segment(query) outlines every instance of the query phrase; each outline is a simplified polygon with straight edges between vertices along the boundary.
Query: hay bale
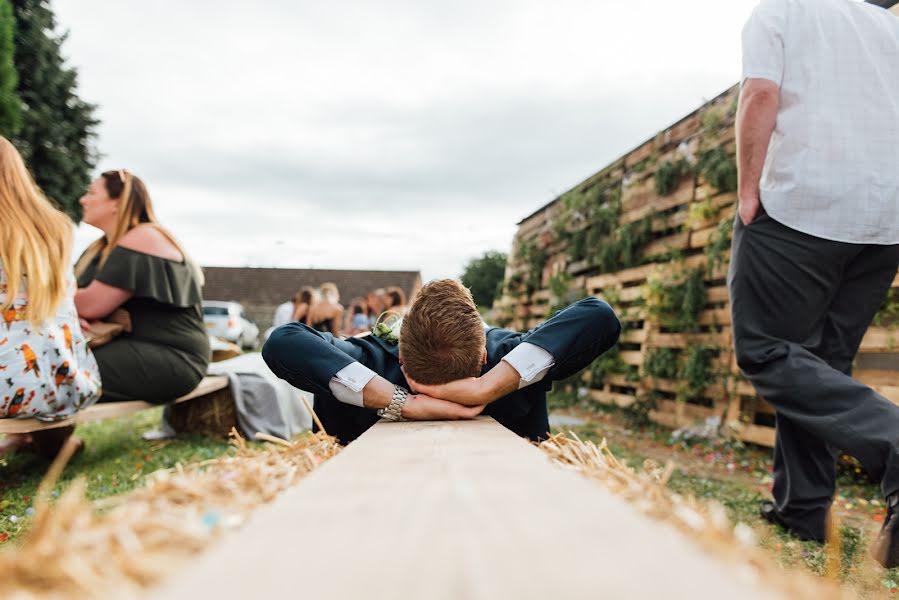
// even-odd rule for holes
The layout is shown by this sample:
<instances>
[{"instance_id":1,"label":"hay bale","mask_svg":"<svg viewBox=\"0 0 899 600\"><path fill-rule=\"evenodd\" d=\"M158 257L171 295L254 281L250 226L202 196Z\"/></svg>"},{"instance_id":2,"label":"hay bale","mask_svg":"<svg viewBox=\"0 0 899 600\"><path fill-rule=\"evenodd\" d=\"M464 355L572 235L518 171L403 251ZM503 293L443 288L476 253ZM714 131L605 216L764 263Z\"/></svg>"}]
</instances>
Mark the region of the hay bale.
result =
<instances>
[{"instance_id":1,"label":"hay bale","mask_svg":"<svg viewBox=\"0 0 899 600\"><path fill-rule=\"evenodd\" d=\"M166 419L175 432L200 435L215 438L227 438L232 429L239 429L233 395L228 388L189 401L176 404L169 407L166 415Z\"/></svg>"}]
</instances>

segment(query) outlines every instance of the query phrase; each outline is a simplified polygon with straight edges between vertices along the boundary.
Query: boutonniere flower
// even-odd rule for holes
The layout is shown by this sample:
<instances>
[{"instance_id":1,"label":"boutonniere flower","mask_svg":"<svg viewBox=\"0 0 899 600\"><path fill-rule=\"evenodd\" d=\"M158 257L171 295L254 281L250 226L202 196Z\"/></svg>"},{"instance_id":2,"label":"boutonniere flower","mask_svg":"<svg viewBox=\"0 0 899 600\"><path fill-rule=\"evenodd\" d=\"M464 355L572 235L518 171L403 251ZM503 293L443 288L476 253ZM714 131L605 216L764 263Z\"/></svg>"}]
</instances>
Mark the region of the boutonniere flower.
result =
<instances>
[{"instance_id":1,"label":"boutonniere flower","mask_svg":"<svg viewBox=\"0 0 899 600\"><path fill-rule=\"evenodd\" d=\"M388 311L380 314L372 330L372 335L390 343L398 343L402 322L402 317L397 313Z\"/></svg>"}]
</instances>

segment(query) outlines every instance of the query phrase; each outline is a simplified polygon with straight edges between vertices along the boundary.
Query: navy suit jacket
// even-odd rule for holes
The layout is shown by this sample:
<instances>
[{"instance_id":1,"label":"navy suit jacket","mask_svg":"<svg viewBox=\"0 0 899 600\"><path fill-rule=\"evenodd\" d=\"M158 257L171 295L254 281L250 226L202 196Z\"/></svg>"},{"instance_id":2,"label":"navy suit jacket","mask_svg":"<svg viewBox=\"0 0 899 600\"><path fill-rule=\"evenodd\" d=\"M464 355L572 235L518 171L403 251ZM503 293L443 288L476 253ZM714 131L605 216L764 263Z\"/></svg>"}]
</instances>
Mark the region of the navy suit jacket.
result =
<instances>
[{"instance_id":1,"label":"navy suit jacket","mask_svg":"<svg viewBox=\"0 0 899 600\"><path fill-rule=\"evenodd\" d=\"M571 305L526 334L498 328L489 328L486 332L487 361L481 372L486 373L523 341L543 348L555 358L555 364L543 380L507 395L488 405L484 412L515 433L536 440L545 438L549 428L545 395L554 381L569 377L585 367L616 343L621 330L620 322L609 305L595 298L587 298ZM357 361L392 383L408 388L408 384L400 368L397 345L373 336L342 339L312 329L300 323L290 323L275 330L261 350L265 361L274 373L294 386L315 394L315 410L326 430L344 444L351 442L379 420L375 410L342 403L334 397L329 387L330 380L346 366Z\"/></svg>"}]
</instances>

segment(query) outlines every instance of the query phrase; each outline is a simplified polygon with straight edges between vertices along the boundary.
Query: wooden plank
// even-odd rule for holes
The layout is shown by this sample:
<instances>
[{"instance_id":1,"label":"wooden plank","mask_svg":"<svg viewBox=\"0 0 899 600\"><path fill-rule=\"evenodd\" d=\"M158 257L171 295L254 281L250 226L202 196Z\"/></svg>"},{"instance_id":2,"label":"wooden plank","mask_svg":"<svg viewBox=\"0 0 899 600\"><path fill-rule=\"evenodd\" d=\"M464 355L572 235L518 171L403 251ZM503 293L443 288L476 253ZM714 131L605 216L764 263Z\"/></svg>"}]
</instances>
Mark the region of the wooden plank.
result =
<instances>
[{"instance_id":1,"label":"wooden plank","mask_svg":"<svg viewBox=\"0 0 899 600\"><path fill-rule=\"evenodd\" d=\"M592 401L605 405L616 406L620 408L626 408L632 405L637 399L633 396L597 389L590 389L587 394Z\"/></svg>"},{"instance_id":2,"label":"wooden plank","mask_svg":"<svg viewBox=\"0 0 899 600\"><path fill-rule=\"evenodd\" d=\"M637 366L641 366L643 363L643 353L639 351L622 351L619 355L622 360L625 364Z\"/></svg>"},{"instance_id":3,"label":"wooden plank","mask_svg":"<svg viewBox=\"0 0 899 600\"><path fill-rule=\"evenodd\" d=\"M612 286L635 282L640 282L644 281L658 268L658 264L650 264L620 271L613 273L604 274L593 277L587 278L586 283L586 288L593 293L597 290Z\"/></svg>"},{"instance_id":4,"label":"wooden plank","mask_svg":"<svg viewBox=\"0 0 899 600\"><path fill-rule=\"evenodd\" d=\"M883 370L856 370L853 374L856 379L869 386L888 385L899 386L899 371Z\"/></svg>"},{"instance_id":5,"label":"wooden plank","mask_svg":"<svg viewBox=\"0 0 899 600\"><path fill-rule=\"evenodd\" d=\"M686 250L689 246L690 232L683 232L656 240L644 246L641 252L641 256L646 257L650 257L666 253L677 250Z\"/></svg>"},{"instance_id":6,"label":"wooden plank","mask_svg":"<svg viewBox=\"0 0 899 600\"><path fill-rule=\"evenodd\" d=\"M782 597L764 586L762 578L743 575L746 565L720 561L665 523L650 519L596 482L551 463L541 451L486 417L472 421L380 423L266 507L260 508L242 530L229 536L150 596L160 600L279 598L295 595L332 600L478 599L613 598L729 599L738 600ZM552 543L560 534L565 543Z\"/></svg>"},{"instance_id":7,"label":"wooden plank","mask_svg":"<svg viewBox=\"0 0 899 600\"><path fill-rule=\"evenodd\" d=\"M726 286L715 287L707 288L707 303L725 303L729 302L729 293Z\"/></svg>"},{"instance_id":8,"label":"wooden plank","mask_svg":"<svg viewBox=\"0 0 899 600\"><path fill-rule=\"evenodd\" d=\"M655 333L646 340L646 348L686 348L696 345L707 345L728 348L731 344L730 330L721 333L695 334L669 333Z\"/></svg>"},{"instance_id":9,"label":"wooden plank","mask_svg":"<svg viewBox=\"0 0 899 600\"><path fill-rule=\"evenodd\" d=\"M641 202L637 207L638 200L634 199L631 204L621 216L620 221L623 224L634 222L646 217L652 214L672 209L676 207L689 204L692 200L693 190L693 181L687 178L679 185L687 187L680 187L671 196L658 197L656 194L652 200L648 195L645 202ZM654 187L651 192L655 194Z\"/></svg>"},{"instance_id":10,"label":"wooden plank","mask_svg":"<svg viewBox=\"0 0 899 600\"><path fill-rule=\"evenodd\" d=\"M861 343L861 350L868 352L889 352L899 350L899 331L886 328L879 328L873 327L868 329Z\"/></svg>"},{"instance_id":11,"label":"wooden plank","mask_svg":"<svg viewBox=\"0 0 899 600\"><path fill-rule=\"evenodd\" d=\"M26 433L97 421L124 416L155 407L160 405L136 400L130 401L98 403L77 413L73 416L65 419L49 422L41 421L33 418L19 419L12 418L0 419L0 433ZM194 390L188 394L175 400L173 404L187 401L228 387L228 376L211 376L204 378Z\"/></svg>"},{"instance_id":12,"label":"wooden plank","mask_svg":"<svg viewBox=\"0 0 899 600\"><path fill-rule=\"evenodd\" d=\"M736 435L740 440L771 448L774 446L776 433L774 428L765 426L743 424L738 429Z\"/></svg>"}]
</instances>

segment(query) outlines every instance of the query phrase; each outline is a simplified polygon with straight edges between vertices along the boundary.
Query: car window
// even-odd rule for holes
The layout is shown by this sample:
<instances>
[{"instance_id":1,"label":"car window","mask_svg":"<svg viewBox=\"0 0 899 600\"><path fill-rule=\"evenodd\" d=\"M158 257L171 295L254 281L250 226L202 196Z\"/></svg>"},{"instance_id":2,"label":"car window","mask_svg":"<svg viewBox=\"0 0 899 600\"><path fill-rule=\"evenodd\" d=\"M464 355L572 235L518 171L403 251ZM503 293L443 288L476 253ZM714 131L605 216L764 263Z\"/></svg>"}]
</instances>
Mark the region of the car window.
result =
<instances>
[{"instance_id":1,"label":"car window","mask_svg":"<svg viewBox=\"0 0 899 600\"><path fill-rule=\"evenodd\" d=\"M223 307L211 306L204 306L203 311L204 315L209 316L227 316L228 312L227 308Z\"/></svg>"}]
</instances>

